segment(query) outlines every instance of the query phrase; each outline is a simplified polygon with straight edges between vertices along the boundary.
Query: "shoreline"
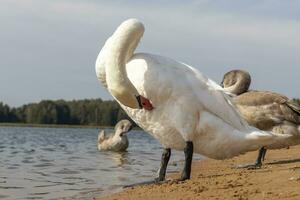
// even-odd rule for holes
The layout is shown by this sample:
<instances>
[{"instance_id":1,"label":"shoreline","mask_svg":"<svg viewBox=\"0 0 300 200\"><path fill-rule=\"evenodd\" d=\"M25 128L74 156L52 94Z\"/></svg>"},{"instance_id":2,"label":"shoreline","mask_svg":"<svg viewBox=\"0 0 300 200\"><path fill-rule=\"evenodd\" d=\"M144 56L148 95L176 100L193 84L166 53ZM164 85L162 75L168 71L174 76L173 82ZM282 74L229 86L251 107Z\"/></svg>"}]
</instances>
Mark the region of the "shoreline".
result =
<instances>
[{"instance_id":1,"label":"shoreline","mask_svg":"<svg viewBox=\"0 0 300 200\"><path fill-rule=\"evenodd\" d=\"M251 152L234 158L221 161L209 159L193 162L191 179L187 181L179 183L170 182L158 185L142 185L124 189L120 192L114 193L109 195L93 198L96 200L108 200L125 199L136 200L140 199L147 200L161 199L172 200L196 199L233 200L271 199L274 200L284 199L291 200L300 200L300 145L288 149L270 150L267 152L266 159L261 169L251 170L233 168L240 164L251 163L255 161L258 152ZM175 179L180 176L180 172L172 174L167 174L168 179Z\"/></svg>"},{"instance_id":2,"label":"shoreline","mask_svg":"<svg viewBox=\"0 0 300 200\"><path fill-rule=\"evenodd\" d=\"M112 126L105 126L87 125L77 125L59 124L42 124L18 123L0 123L0 127L31 127L36 128L34 127L43 128L115 128Z\"/></svg>"},{"instance_id":3,"label":"shoreline","mask_svg":"<svg viewBox=\"0 0 300 200\"><path fill-rule=\"evenodd\" d=\"M39 128L89 128L102 129L106 129L106 128L110 129L114 129L114 126L106 126L88 125L77 125L59 124L36 124L18 123L0 123L0 127L22 127ZM138 127L135 127L131 130L143 130Z\"/></svg>"}]
</instances>

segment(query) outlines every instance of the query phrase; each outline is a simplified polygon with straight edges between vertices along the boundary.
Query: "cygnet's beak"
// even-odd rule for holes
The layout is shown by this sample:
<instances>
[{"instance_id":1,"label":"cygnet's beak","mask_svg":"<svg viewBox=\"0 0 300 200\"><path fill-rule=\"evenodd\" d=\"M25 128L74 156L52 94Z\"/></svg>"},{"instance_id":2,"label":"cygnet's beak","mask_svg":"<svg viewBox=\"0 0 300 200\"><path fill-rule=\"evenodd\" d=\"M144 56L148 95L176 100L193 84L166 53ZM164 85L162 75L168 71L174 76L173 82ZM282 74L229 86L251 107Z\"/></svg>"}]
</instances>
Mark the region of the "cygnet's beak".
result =
<instances>
[{"instance_id":1,"label":"cygnet's beak","mask_svg":"<svg viewBox=\"0 0 300 200\"><path fill-rule=\"evenodd\" d=\"M131 122L130 125L127 131L128 132L132 130L133 126L133 124Z\"/></svg>"},{"instance_id":2,"label":"cygnet's beak","mask_svg":"<svg viewBox=\"0 0 300 200\"><path fill-rule=\"evenodd\" d=\"M136 97L141 109L144 108L146 110L150 111L154 109L153 105L151 104L150 100L140 95Z\"/></svg>"},{"instance_id":3,"label":"cygnet's beak","mask_svg":"<svg viewBox=\"0 0 300 200\"><path fill-rule=\"evenodd\" d=\"M220 84L221 87L224 88L223 80Z\"/></svg>"},{"instance_id":4,"label":"cygnet's beak","mask_svg":"<svg viewBox=\"0 0 300 200\"><path fill-rule=\"evenodd\" d=\"M130 122L130 125L128 129L124 131L120 134L121 137L132 130L133 126Z\"/></svg>"},{"instance_id":5,"label":"cygnet's beak","mask_svg":"<svg viewBox=\"0 0 300 200\"><path fill-rule=\"evenodd\" d=\"M120 137L121 137L127 133L129 133L127 131L125 132L120 133Z\"/></svg>"}]
</instances>

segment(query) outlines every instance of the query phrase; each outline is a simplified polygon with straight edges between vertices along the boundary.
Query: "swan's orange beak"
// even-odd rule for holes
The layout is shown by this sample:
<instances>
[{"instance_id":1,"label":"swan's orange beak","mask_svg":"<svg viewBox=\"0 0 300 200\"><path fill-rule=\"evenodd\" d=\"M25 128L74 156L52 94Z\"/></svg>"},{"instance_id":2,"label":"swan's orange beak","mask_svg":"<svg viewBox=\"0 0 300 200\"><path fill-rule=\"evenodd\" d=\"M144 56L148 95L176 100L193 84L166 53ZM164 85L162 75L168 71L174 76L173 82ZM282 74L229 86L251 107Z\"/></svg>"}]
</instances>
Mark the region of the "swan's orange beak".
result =
<instances>
[{"instance_id":1,"label":"swan's orange beak","mask_svg":"<svg viewBox=\"0 0 300 200\"><path fill-rule=\"evenodd\" d=\"M154 109L153 105L151 104L150 100L140 95L137 97L137 98L142 109L143 107L144 109L149 111Z\"/></svg>"}]
</instances>

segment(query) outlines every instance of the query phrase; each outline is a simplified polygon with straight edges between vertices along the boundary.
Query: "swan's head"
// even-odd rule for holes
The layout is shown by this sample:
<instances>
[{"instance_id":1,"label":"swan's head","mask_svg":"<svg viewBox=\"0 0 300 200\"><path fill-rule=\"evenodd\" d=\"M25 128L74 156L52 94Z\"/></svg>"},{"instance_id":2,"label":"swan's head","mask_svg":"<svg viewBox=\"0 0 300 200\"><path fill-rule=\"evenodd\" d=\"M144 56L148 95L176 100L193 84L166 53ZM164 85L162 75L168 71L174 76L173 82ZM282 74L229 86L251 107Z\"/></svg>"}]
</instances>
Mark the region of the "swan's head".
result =
<instances>
[{"instance_id":1,"label":"swan's head","mask_svg":"<svg viewBox=\"0 0 300 200\"><path fill-rule=\"evenodd\" d=\"M154 108L150 100L143 96L138 93L135 88L130 87L126 87L126 84L120 86L116 89L108 88L110 92L121 104L134 109L144 109L149 111L153 109Z\"/></svg>"},{"instance_id":2,"label":"swan's head","mask_svg":"<svg viewBox=\"0 0 300 200\"><path fill-rule=\"evenodd\" d=\"M115 135L117 135L121 137L125 136L127 132L128 133L133 127L133 124L128 120L122 120L118 122L115 127Z\"/></svg>"},{"instance_id":3,"label":"swan's head","mask_svg":"<svg viewBox=\"0 0 300 200\"><path fill-rule=\"evenodd\" d=\"M240 70L233 70L231 71L230 71L225 74L221 83L221 86L227 91L233 94L238 95L243 94L241 93L247 92L250 86L251 82L251 78L250 74L246 71Z\"/></svg>"}]
</instances>

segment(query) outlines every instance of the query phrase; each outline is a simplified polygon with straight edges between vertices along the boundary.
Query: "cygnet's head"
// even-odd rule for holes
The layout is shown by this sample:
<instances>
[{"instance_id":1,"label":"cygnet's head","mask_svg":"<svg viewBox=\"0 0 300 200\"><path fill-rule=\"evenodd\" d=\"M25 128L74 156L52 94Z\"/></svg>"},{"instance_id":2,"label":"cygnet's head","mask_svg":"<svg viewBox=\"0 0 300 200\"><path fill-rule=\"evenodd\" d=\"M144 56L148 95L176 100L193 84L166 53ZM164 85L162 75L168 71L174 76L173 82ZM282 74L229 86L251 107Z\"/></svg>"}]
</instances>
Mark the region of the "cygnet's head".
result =
<instances>
[{"instance_id":1,"label":"cygnet's head","mask_svg":"<svg viewBox=\"0 0 300 200\"><path fill-rule=\"evenodd\" d=\"M251 83L251 78L250 74L246 71L242 70L234 70L227 72L223 77L223 79L221 83L221 86L227 91L233 94L238 95L239 95L248 91L249 88Z\"/></svg>"},{"instance_id":2,"label":"cygnet's head","mask_svg":"<svg viewBox=\"0 0 300 200\"><path fill-rule=\"evenodd\" d=\"M125 136L126 134L127 133L132 129L133 125L129 120L122 120L118 122L115 127L115 135L119 135L121 137Z\"/></svg>"}]
</instances>

